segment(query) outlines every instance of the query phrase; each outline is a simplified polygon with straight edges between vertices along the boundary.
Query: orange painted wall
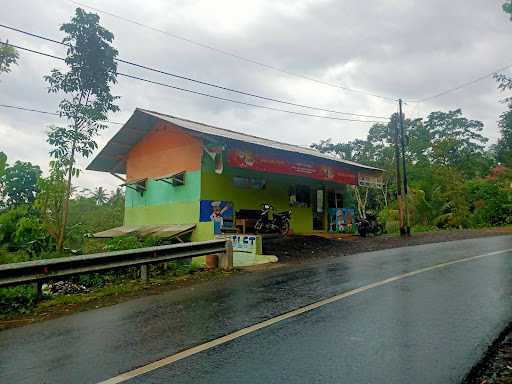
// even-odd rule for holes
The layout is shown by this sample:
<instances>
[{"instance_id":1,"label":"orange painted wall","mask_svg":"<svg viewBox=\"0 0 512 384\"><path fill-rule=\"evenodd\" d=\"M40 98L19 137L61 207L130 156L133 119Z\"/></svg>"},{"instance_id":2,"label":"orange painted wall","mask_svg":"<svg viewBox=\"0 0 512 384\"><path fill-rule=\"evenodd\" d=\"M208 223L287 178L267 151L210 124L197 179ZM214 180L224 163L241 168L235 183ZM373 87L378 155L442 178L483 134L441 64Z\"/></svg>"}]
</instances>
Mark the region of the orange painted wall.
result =
<instances>
[{"instance_id":1,"label":"orange painted wall","mask_svg":"<svg viewBox=\"0 0 512 384\"><path fill-rule=\"evenodd\" d=\"M132 148L128 155L127 162L127 181L143 178L155 178L164 176L181 171L195 171L200 170L201 166L202 146L200 140L186 133L179 128L168 123L161 122L156 125L154 129Z\"/></svg>"}]
</instances>

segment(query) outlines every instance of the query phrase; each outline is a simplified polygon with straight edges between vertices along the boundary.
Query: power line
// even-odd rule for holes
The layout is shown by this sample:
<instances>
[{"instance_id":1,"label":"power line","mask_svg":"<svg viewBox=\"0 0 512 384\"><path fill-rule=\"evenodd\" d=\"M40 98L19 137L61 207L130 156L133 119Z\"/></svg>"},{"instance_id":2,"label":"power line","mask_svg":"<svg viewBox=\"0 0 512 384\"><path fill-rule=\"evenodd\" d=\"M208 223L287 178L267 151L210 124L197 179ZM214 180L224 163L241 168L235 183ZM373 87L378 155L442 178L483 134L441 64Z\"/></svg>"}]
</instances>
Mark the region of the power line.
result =
<instances>
[{"instance_id":1,"label":"power line","mask_svg":"<svg viewBox=\"0 0 512 384\"><path fill-rule=\"evenodd\" d=\"M0 104L0 107L4 108L13 109L29 112L33 112L43 114L55 116L59 117L63 117L58 113L52 112L31 108L18 106L4 104ZM107 120L106 122L111 124L122 125L123 123Z\"/></svg>"},{"instance_id":2,"label":"power line","mask_svg":"<svg viewBox=\"0 0 512 384\"><path fill-rule=\"evenodd\" d=\"M441 92L421 99L415 100L409 100L409 102L424 102L436 98L446 95L446 94L454 92L463 88L474 84L492 76L497 73L512 68L512 63L505 66L500 68L499 68L492 72L486 74L477 78L448 89Z\"/></svg>"},{"instance_id":3,"label":"power line","mask_svg":"<svg viewBox=\"0 0 512 384\"><path fill-rule=\"evenodd\" d=\"M256 104L241 101L222 97L209 94L167 84L124 73L117 72L117 75L128 78L140 81L162 86L184 92L202 96L218 100L225 101L257 108L276 111L290 114L340 121L362 122L373 123L383 123L383 121L373 120L366 120L343 118L328 116L318 115L295 111L293 111ZM11 46L17 49L26 51L62 61L66 59L54 55L34 50L9 43L0 42L0 44Z\"/></svg>"},{"instance_id":4,"label":"power line","mask_svg":"<svg viewBox=\"0 0 512 384\"><path fill-rule=\"evenodd\" d=\"M248 92L242 91L212 83L194 79L189 77L150 67L130 61L118 58L115 58L116 61L139 68L181 79L227 91L264 100L302 108L337 114L355 116L368 118L387 119L389 117L346 112L306 105L269 97L263 96ZM0 24L1 27L43 40L70 47L71 45L51 38L2 24Z\"/></svg>"},{"instance_id":5,"label":"power line","mask_svg":"<svg viewBox=\"0 0 512 384\"><path fill-rule=\"evenodd\" d=\"M320 118L341 121L360 122L383 123L385 121L377 120L363 120L357 119L339 118L330 116L326 116L318 115L295 111L288 110L244 102L227 98L212 95L183 88L174 86L167 84L142 78L135 76L118 72L118 75L121 76L153 84L171 88L177 90L211 98L224 101L227 101L243 105L275 111L304 116Z\"/></svg>"},{"instance_id":6,"label":"power line","mask_svg":"<svg viewBox=\"0 0 512 384\"><path fill-rule=\"evenodd\" d=\"M394 98L377 94L363 90L352 88L338 84L322 80L312 77L294 72L268 64L262 62L254 59L248 58L232 52L222 49L185 37L142 23L138 21L121 16L108 11L79 2L72 0L66 0L75 5L93 10L134 25L160 33L181 41L225 55L246 62L271 70L276 71L291 76L304 79L324 85L344 90L345 91L367 95L389 101L398 101Z\"/></svg>"}]
</instances>

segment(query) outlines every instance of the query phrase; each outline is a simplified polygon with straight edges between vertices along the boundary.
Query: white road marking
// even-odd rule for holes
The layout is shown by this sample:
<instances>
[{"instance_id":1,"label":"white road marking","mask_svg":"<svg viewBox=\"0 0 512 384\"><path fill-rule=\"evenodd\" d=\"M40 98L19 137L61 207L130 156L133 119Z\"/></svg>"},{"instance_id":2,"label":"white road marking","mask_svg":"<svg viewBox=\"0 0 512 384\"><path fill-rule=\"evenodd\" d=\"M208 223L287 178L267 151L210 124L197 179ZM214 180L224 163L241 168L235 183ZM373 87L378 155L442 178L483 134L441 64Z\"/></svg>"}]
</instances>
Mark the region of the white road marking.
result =
<instances>
[{"instance_id":1,"label":"white road marking","mask_svg":"<svg viewBox=\"0 0 512 384\"><path fill-rule=\"evenodd\" d=\"M333 303L357 294L391 283L423 273L460 263L476 260L505 253L512 252L512 249L498 251L484 254L455 260L438 264L395 276L330 297L283 314L250 326L226 335L153 362L101 382L98 384L118 384L171 364L199 353L231 341L264 328L268 327L280 322L319 308L328 304Z\"/></svg>"}]
</instances>

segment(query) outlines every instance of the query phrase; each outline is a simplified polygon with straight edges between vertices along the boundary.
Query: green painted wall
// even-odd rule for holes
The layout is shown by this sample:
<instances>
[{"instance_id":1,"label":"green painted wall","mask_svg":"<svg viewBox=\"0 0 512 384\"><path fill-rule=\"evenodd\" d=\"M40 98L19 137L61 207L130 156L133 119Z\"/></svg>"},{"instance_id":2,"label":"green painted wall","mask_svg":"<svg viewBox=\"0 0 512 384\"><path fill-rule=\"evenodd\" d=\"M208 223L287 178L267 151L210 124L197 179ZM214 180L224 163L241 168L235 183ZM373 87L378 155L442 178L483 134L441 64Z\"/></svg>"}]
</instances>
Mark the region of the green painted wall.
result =
<instances>
[{"instance_id":1,"label":"green painted wall","mask_svg":"<svg viewBox=\"0 0 512 384\"><path fill-rule=\"evenodd\" d=\"M126 188L125 208L131 208L158 205L177 202L199 201L200 194L201 172L199 171L186 172L185 177L185 185L179 186L174 186L162 181L158 181L150 179L147 181L146 186L147 190L142 195L136 191L130 188Z\"/></svg>"}]
</instances>

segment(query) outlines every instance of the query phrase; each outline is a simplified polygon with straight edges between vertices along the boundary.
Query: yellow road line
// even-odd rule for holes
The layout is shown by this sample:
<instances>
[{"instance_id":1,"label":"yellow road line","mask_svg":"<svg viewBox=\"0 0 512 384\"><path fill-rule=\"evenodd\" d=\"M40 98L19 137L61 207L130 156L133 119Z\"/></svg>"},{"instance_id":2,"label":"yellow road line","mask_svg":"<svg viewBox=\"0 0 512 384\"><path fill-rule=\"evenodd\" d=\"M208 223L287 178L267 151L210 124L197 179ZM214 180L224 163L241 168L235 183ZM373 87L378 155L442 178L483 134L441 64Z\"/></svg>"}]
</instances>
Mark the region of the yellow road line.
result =
<instances>
[{"instance_id":1,"label":"yellow road line","mask_svg":"<svg viewBox=\"0 0 512 384\"><path fill-rule=\"evenodd\" d=\"M226 343L259 330L273 325L280 322L319 308L328 304L333 303L357 294L391 283L423 273L460 263L472 261L491 256L512 252L512 249L508 249L442 263L385 279L330 297L283 314L250 326L218 338L169 356L103 381L98 384L118 384L171 364L196 354Z\"/></svg>"}]
</instances>

